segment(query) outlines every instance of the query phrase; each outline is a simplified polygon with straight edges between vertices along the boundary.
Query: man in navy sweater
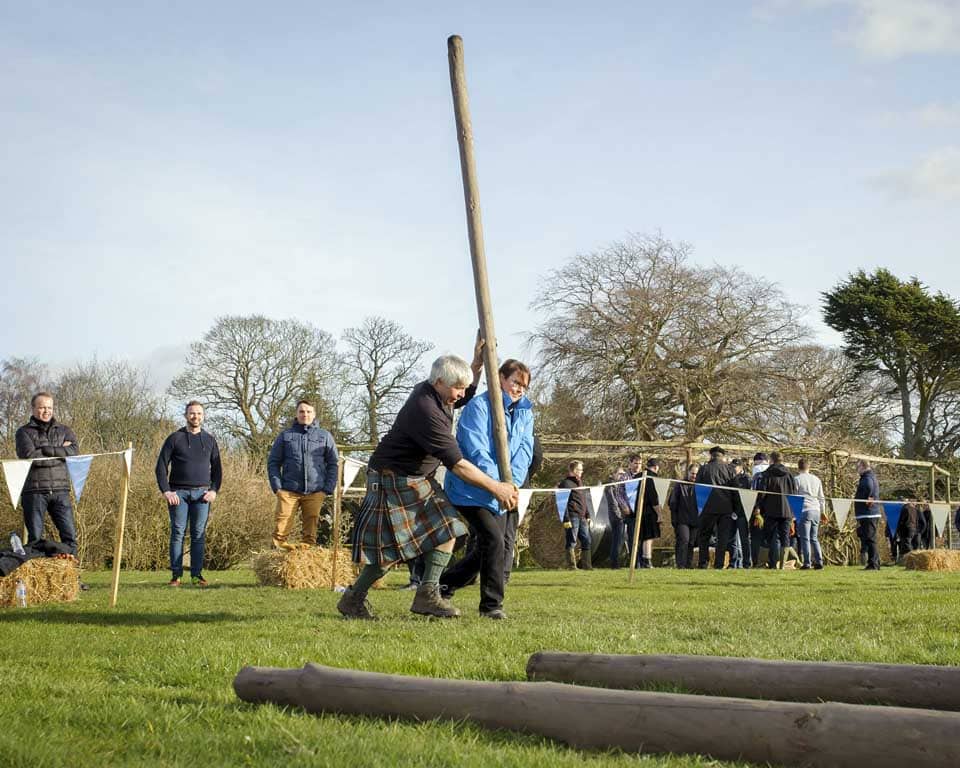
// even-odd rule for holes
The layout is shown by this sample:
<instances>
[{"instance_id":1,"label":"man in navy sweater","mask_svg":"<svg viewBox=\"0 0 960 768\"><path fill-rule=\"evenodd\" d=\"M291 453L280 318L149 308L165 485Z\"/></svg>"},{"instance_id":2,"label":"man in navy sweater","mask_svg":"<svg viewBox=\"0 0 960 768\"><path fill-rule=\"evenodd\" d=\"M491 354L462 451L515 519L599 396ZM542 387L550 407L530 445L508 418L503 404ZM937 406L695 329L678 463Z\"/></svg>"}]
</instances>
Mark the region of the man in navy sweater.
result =
<instances>
[{"instance_id":1,"label":"man in navy sweater","mask_svg":"<svg viewBox=\"0 0 960 768\"><path fill-rule=\"evenodd\" d=\"M201 428L204 418L204 407L197 401L190 401L185 408L186 426L168 436L163 445L156 464L156 476L159 488L169 507L171 528L170 543L170 559L172 575L169 586L179 587L183 572L183 544L188 523L190 532L190 572L193 585L204 588L207 584L202 574L205 549L205 536L210 504L216 497L222 483L222 469L219 449L215 437Z\"/></svg>"}]
</instances>

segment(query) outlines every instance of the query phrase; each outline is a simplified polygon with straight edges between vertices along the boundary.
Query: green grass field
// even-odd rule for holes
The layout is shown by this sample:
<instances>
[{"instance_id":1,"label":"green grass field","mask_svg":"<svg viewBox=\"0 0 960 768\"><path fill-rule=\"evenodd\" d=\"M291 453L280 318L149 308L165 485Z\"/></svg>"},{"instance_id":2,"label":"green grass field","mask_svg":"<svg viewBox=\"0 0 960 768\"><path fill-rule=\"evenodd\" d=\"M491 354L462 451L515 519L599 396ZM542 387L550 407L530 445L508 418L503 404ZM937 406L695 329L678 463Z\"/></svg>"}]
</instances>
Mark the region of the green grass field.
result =
<instances>
[{"instance_id":1,"label":"green grass field","mask_svg":"<svg viewBox=\"0 0 960 768\"><path fill-rule=\"evenodd\" d=\"M0 763L1 767L134 765L231 766L579 766L583 765L732 766L706 758L580 752L533 736L488 732L464 723L411 723L308 714L239 702L231 688L233 677L246 664L297 668L309 661L335 666L411 675L490 680L522 680L528 655L542 649L623 653L682 653L818 660L843 660L960 665L960 575L830 568L820 572L692 571L655 570L638 573L634 584L627 584L626 571L584 573L528 571L515 574L507 593L508 622L494 622L477 617L477 587L457 593L464 618L446 622L419 618L407 612L412 593L389 589L371 595L378 623L345 622L335 613L336 594L257 587L250 571L210 573L210 589L169 589L164 573L124 572L118 609L109 609L109 573L86 573L91 588L76 604L0 610L0 655L3 684L0 699Z\"/></svg>"}]
</instances>

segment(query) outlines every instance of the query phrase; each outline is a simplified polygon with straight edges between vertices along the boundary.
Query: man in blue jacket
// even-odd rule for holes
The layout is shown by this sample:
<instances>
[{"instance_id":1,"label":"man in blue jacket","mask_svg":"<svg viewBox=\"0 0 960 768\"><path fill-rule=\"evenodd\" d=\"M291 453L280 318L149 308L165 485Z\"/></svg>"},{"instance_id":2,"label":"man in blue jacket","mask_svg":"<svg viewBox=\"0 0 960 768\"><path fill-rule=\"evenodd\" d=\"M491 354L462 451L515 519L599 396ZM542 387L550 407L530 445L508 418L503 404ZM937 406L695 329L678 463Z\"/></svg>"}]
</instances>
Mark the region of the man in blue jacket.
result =
<instances>
[{"instance_id":1,"label":"man in blue jacket","mask_svg":"<svg viewBox=\"0 0 960 768\"><path fill-rule=\"evenodd\" d=\"M880 496L879 485L869 461L862 459L857 462L857 468L860 477L855 494L854 508L862 550L868 560L864 570L880 570L879 553L876 538L878 524L881 516L881 506L878 502Z\"/></svg>"},{"instance_id":2,"label":"man in blue jacket","mask_svg":"<svg viewBox=\"0 0 960 768\"><path fill-rule=\"evenodd\" d=\"M326 496L335 490L338 467L338 456L333 435L317 424L315 408L311 402L301 399L297 404L296 421L276 438L268 456L268 476L271 488L277 497L275 529L273 535L273 545L277 548L290 549L294 547L287 541L298 507L302 518L302 541L307 547L317 544L317 530L320 510Z\"/></svg>"},{"instance_id":3,"label":"man in blue jacket","mask_svg":"<svg viewBox=\"0 0 960 768\"><path fill-rule=\"evenodd\" d=\"M446 597L470 583L479 572L481 596L479 610L482 617L500 619L507 617L502 606L505 588L504 557L505 511L491 493L467 482L451 472L446 474L445 493L460 514L470 524L478 545L441 576L440 587ZM517 484L526 478L532 462L534 441L532 403L525 395L530 379L530 370L519 360L507 359L499 369L500 386L494 395L502 397L506 420L512 477ZM495 480L500 480L494 437L489 391L470 401L464 409L457 427L457 442L464 458Z\"/></svg>"}]
</instances>

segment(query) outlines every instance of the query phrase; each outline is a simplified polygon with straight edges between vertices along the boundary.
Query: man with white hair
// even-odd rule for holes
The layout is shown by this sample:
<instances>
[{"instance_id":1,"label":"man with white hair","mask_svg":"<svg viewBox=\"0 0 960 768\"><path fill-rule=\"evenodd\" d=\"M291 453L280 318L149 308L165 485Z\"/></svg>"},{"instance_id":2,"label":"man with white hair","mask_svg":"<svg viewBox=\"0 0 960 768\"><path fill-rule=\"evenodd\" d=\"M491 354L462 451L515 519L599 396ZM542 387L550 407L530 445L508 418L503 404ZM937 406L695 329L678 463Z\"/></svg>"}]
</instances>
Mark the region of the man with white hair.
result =
<instances>
[{"instance_id":1,"label":"man with white hair","mask_svg":"<svg viewBox=\"0 0 960 768\"><path fill-rule=\"evenodd\" d=\"M365 565L355 583L345 591L336 608L347 619L373 619L365 600L369 589L393 564L425 555L424 575L410 608L413 613L442 617L459 617L460 611L440 595L438 582L453 550L456 538L467 533L467 528L434 476L441 463L461 479L490 493L506 509L516 508L519 493L515 484L496 481L464 458L452 432L454 409L463 406L473 396L482 366L480 354L481 342L477 343L473 365L451 354L434 360L429 379L417 385L396 417L394 424L378 445L369 462L366 494L356 521L353 550L354 561Z\"/></svg>"}]
</instances>

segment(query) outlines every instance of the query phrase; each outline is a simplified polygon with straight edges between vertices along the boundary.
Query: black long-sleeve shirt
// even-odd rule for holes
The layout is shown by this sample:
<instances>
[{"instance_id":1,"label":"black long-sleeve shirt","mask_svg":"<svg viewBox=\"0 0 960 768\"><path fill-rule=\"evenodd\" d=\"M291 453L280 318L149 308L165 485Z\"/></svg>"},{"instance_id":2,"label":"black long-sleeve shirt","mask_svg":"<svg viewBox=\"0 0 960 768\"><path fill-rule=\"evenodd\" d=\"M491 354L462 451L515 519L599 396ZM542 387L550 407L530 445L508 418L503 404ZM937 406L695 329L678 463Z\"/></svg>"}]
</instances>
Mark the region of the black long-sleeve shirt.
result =
<instances>
[{"instance_id":1,"label":"black long-sleeve shirt","mask_svg":"<svg viewBox=\"0 0 960 768\"><path fill-rule=\"evenodd\" d=\"M209 433L203 430L198 433L192 433L184 427L168 436L159 454L156 467L156 479L161 492L169 492L172 487L181 488L196 488L205 487L218 493L222 482L222 470L220 452L215 438Z\"/></svg>"}]
</instances>

